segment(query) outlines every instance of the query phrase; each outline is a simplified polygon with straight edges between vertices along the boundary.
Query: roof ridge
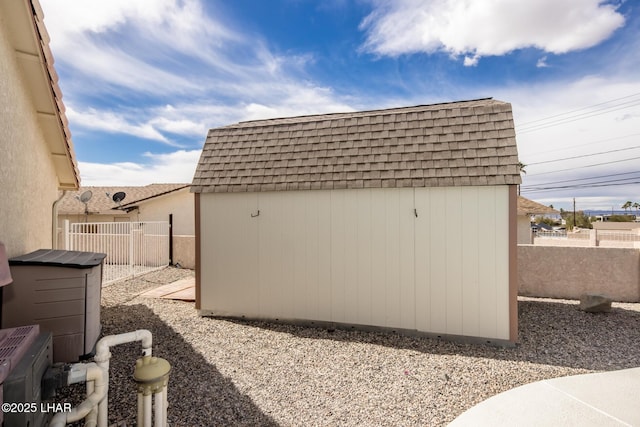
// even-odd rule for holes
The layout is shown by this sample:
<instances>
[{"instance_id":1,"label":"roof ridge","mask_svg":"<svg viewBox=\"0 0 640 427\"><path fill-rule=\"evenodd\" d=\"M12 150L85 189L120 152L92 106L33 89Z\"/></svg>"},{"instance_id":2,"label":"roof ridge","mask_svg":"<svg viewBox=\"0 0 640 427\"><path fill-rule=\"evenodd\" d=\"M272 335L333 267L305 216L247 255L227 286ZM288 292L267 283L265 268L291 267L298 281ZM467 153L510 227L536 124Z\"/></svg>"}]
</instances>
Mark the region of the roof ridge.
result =
<instances>
[{"instance_id":1,"label":"roof ridge","mask_svg":"<svg viewBox=\"0 0 640 427\"><path fill-rule=\"evenodd\" d=\"M456 101L451 101L429 104L420 104L412 106L383 108L370 110L346 112L339 112L323 113L294 116L287 116L264 119L259 119L240 121L234 124L223 126L219 128L233 128L242 125L255 124L259 126L263 126L272 125L276 122L288 123L289 122L310 122L329 119L337 119L341 116L362 117L378 114L392 114L406 110L416 109L428 107L447 106L454 106L454 104L463 104L482 101L486 101L505 102L493 99L493 97L486 97L473 99Z\"/></svg>"}]
</instances>

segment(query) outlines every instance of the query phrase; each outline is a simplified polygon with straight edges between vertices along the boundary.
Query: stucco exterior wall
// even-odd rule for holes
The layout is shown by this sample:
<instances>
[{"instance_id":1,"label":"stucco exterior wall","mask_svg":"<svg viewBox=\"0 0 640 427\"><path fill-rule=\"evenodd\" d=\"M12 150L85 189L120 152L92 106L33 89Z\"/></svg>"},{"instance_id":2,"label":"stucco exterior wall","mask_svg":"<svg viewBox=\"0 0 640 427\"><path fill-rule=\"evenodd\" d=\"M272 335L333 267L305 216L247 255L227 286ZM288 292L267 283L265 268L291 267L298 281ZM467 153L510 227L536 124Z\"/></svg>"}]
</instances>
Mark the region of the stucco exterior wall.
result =
<instances>
[{"instance_id":1,"label":"stucco exterior wall","mask_svg":"<svg viewBox=\"0 0 640 427\"><path fill-rule=\"evenodd\" d=\"M0 240L4 242L7 248L8 256L16 256L42 248L52 248L52 206L57 197L58 182L46 143L35 114L35 110L27 96L28 88L21 77L15 59L15 53L9 45L5 30L7 26L0 15L0 86L0 153L2 157L0 172L0 188L2 199L0 203Z\"/></svg>"},{"instance_id":2,"label":"stucco exterior wall","mask_svg":"<svg viewBox=\"0 0 640 427\"><path fill-rule=\"evenodd\" d=\"M585 293L603 293L617 301L640 302L640 250L627 248L581 247L567 247L519 245L518 253L519 294L527 296L555 298L578 299Z\"/></svg>"},{"instance_id":3,"label":"stucco exterior wall","mask_svg":"<svg viewBox=\"0 0 640 427\"><path fill-rule=\"evenodd\" d=\"M510 339L509 246L509 188L505 186L476 187L327 190L248 193L200 193L200 306L202 314L320 321L385 327L447 335Z\"/></svg>"},{"instance_id":4,"label":"stucco exterior wall","mask_svg":"<svg viewBox=\"0 0 640 427\"><path fill-rule=\"evenodd\" d=\"M173 264L179 264L182 268L191 269L195 269L195 236L173 235Z\"/></svg>"},{"instance_id":5,"label":"stucco exterior wall","mask_svg":"<svg viewBox=\"0 0 640 427\"><path fill-rule=\"evenodd\" d=\"M528 215L518 215L517 220L517 233L518 237L517 242L519 244L531 244L533 239L532 236L530 216Z\"/></svg>"},{"instance_id":6,"label":"stucco exterior wall","mask_svg":"<svg viewBox=\"0 0 640 427\"><path fill-rule=\"evenodd\" d=\"M174 235L195 235L194 214L194 194L189 192L189 188L185 188L180 190L138 203L139 209L135 220L140 221L169 221L169 214L173 214L173 231Z\"/></svg>"}]
</instances>

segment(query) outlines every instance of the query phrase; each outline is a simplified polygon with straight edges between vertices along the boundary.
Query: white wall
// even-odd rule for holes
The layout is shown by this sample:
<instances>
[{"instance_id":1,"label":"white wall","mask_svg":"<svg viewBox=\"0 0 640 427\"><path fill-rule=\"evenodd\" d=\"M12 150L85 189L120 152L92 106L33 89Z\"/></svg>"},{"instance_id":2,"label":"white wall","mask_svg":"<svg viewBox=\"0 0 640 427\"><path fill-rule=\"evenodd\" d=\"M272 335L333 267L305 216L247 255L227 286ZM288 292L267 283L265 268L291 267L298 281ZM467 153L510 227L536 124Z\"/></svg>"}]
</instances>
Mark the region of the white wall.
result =
<instances>
[{"instance_id":1,"label":"white wall","mask_svg":"<svg viewBox=\"0 0 640 427\"><path fill-rule=\"evenodd\" d=\"M9 257L20 255L42 248L52 248L52 204L57 198L58 181L50 154L36 116L35 109L27 95L29 90L21 77L15 58L16 53L9 44L5 29L8 27L0 14L0 197L0 240L5 243Z\"/></svg>"},{"instance_id":2,"label":"white wall","mask_svg":"<svg viewBox=\"0 0 640 427\"><path fill-rule=\"evenodd\" d=\"M323 321L406 329L439 334L460 335L509 340L509 188L505 187L374 189L215 194L200 194L201 220L200 307L203 314Z\"/></svg>"}]
</instances>

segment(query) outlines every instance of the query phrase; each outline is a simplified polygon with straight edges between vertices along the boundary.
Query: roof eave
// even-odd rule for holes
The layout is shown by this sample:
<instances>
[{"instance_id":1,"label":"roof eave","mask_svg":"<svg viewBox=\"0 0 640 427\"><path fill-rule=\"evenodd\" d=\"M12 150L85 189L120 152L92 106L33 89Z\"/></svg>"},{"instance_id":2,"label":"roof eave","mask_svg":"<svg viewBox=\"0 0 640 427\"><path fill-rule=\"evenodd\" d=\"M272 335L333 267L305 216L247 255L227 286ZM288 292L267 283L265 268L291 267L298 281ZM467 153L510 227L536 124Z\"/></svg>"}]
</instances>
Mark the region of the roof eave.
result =
<instances>
[{"instance_id":1,"label":"roof eave","mask_svg":"<svg viewBox=\"0 0 640 427\"><path fill-rule=\"evenodd\" d=\"M8 33L12 35L11 42L15 51L17 62L25 79L38 121L53 161L54 169L58 179L58 189L63 190L78 190L80 183L80 176L63 103L61 90L58 85L58 77L53 65L54 61L49 45L49 37L43 22L44 15L38 0L13 0L0 2L0 11L7 17L6 21L10 27Z\"/></svg>"}]
</instances>

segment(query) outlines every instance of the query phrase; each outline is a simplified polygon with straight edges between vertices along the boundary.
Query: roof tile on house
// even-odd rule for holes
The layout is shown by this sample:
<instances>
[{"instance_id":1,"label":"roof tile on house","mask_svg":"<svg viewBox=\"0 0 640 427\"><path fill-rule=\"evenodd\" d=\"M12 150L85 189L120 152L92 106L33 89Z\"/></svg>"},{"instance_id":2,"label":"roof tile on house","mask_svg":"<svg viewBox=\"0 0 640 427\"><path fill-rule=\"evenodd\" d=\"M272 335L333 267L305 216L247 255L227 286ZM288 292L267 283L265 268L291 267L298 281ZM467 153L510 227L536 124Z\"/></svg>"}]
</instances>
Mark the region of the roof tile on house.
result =
<instances>
[{"instance_id":1,"label":"roof tile on house","mask_svg":"<svg viewBox=\"0 0 640 427\"><path fill-rule=\"evenodd\" d=\"M525 215L548 214L561 214L558 210L541 204L521 196L518 196L517 205L517 211L518 215Z\"/></svg>"},{"instance_id":2,"label":"roof tile on house","mask_svg":"<svg viewBox=\"0 0 640 427\"><path fill-rule=\"evenodd\" d=\"M91 190L92 196L87 205L88 214L108 214L112 215L118 213L117 208L124 208L148 199L159 196L188 187L190 184L152 184L145 186L131 186L127 187L119 186L108 187L96 186L83 187L76 191L69 191L65 193L58 206L58 213L62 215L85 214L85 205L79 199L80 195L86 191ZM120 205L112 200L113 195L118 192L125 192L126 196Z\"/></svg>"},{"instance_id":3,"label":"roof tile on house","mask_svg":"<svg viewBox=\"0 0 640 427\"><path fill-rule=\"evenodd\" d=\"M509 103L491 99L476 100L392 109L249 121L209 130L192 185L192 192L236 192L315 189L413 187L465 186L517 184L521 182L511 107Z\"/></svg>"}]
</instances>

